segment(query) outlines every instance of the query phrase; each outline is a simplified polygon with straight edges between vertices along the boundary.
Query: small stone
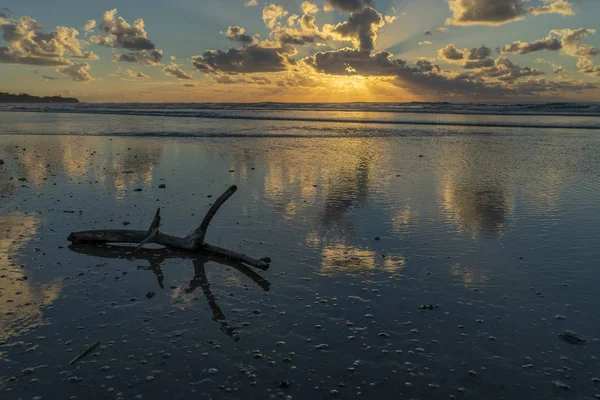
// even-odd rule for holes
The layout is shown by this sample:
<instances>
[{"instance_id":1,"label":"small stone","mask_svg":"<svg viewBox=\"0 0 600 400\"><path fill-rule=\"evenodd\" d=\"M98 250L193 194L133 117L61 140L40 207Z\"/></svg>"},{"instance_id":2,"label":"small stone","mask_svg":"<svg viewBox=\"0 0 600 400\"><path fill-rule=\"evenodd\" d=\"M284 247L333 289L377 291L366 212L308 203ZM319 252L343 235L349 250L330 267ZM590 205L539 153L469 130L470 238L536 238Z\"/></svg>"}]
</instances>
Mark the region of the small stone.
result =
<instances>
[{"instance_id":1,"label":"small stone","mask_svg":"<svg viewBox=\"0 0 600 400\"><path fill-rule=\"evenodd\" d=\"M26 375L28 375L34 373L35 370L32 368L26 368L21 371L21 372Z\"/></svg>"},{"instance_id":2,"label":"small stone","mask_svg":"<svg viewBox=\"0 0 600 400\"><path fill-rule=\"evenodd\" d=\"M558 320L564 320L567 318L563 315L557 314L559 315L555 315L555 319Z\"/></svg>"},{"instance_id":3,"label":"small stone","mask_svg":"<svg viewBox=\"0 0 600 400\"><path fill-rule=\"evenodd\" d=\"M334 389L333 389L329 392L331 396L332 395L335 396L339 395L339 391Z\"/></svg>"},{"instance_id":4,"label":"small stone","mask_svg":"<svg viewBox=\"0 0 600 400\"><path fill-rule=\"evenodd\" d=\"M570 386L558 380L557 380L553 382L554 386L560 389L565 390L570 390L571 388Z\"/></svg>"},{"instance_id":5,"label":"small stone","mask_svg":"<svg viewBox=\"0 0 600 400\"><path fill-rule=\"evenodd\" d=\"M215 375L219 373L219 370L216 368L210 368L209 367L208 372L211 375Z\"/></svg>"},{"instance_id":6,"label":"small stone","mask_svg":"<svg viewBox=\"0 0 600 400\"><path fill-rule=\"evenodd\" d=\"M162 189L166 188L166 184L160 184L158 187Z\"/></svg>"},{"instance_id":7,"label":"small stone","mask_svg":"<svg viewBox=\"0 0 600 400\"><path fill-rule=\"evenodd\" d=\"M147 382L150 382L154 380L154 376L147 376L146 379Z\"/></svg>"},{"instance_id":8,"label":"small stone","mask_svg":"<svg viewBox=\"0 0 600 400\"><path fill-rule=\"evenodd\" d=\"M133 190L136 192L140 192L143 190L141 188L137 188Z\"/></svg>"},{"instance_id":9,"label":"small stone","mask_svg":"<svg viewBox=\"0 0 600 400\"><path fill-rule=\"evenodd\" d=\"M567 330L559 334L559 338L571 344L584 345L587 341L587 340L576 333L572 331Z\"/></svg>"},{"instance_id":10,"label":"small stone","mask_svg":"<svg viewBox=\"0 0 600 400\"><path fill-rule=\"evenodd\" d=\"M100 369L100 371L105 372L109 371L112 368L109 366L102 366Z\"/></svg>"},{"instance_id":11,"label":"small stone","mask_svg":"<svg viewBox=\"0 0 600 400\"><path fill-rule=\"evenodd\" d=\"M472 376L477 376L477 372L473 370L469 370L468 373Z\"/></svg>"},{"instance_id":12,"label":"small stone","mask_svg":"<svg viewBox=\"0 0 600 400\"><path fill-rule=\"evenodd\" d=\"M150 291L148 292L147 292L145 296L149 299L153 298L156 294L155 292Z\"/></svg>"},{"instance_id":13,"label":"small stone","mask_svg":"<svg viewBox=\"0 0 600 400\"><path fill-rule=\"evenodd\" d=\"M329 345L325 344L320 344L315 347L315 348L319 350L325 350L329 348Z\"/></svg>"},{"instance_id":14,"label":"small stone","mask_svg":"<svg viewBox=\"0 0 600 400\"><path fill-rule=\"evenodd\" d=\"M291 385L291 383L289 381L285 380L283 381L281 381L278 387L282 389L286 389L290 387Z\"/></svg>"},{"instance_id":15,"label":"small stone","mask_svg":"<svg viewBox=\"0 0 600 400\"><path fill-rule=\"evenodd\" d=\"M382 239L378 236L377 236L375 237L374 238L375 241L379 241Z\"/></svg>"}]
</instances>

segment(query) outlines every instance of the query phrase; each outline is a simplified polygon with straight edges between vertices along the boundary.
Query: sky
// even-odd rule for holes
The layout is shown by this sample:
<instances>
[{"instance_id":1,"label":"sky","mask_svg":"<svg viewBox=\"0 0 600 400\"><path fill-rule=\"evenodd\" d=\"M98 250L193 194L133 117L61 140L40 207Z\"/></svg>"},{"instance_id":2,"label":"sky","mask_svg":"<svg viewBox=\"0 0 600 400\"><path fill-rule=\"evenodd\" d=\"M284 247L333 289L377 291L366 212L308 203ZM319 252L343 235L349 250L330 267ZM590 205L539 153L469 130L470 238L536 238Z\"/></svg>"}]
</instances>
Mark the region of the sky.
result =
<instances>
[{"instance_id":1,"label":"sky","mask_svg":"<svg viewBox=\"0 0 600 400\"><path fill-rule=\"evenodd\" d=\"M321 102L488 101L493 102L600 101L600 13L600 0L274 0L265 2L258 0L140 0L92 2L83 0L55 0L50 7L46 0L10 0L0 5L0 92L71 96L87 102Z\"/></svg>"}]
</instances>

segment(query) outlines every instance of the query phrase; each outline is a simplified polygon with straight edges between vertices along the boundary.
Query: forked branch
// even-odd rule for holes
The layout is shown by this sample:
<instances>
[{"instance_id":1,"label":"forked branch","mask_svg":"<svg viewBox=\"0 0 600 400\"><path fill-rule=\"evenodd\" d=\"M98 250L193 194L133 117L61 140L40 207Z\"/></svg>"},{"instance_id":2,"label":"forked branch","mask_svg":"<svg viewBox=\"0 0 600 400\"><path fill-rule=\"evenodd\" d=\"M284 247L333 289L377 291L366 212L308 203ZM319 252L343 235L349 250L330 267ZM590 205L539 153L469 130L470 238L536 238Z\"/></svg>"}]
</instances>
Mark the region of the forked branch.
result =
<instances>
[{"instance_id":1,"label":"forked branch","mask_svg":"<svg viewBox=\"0 0 600 400\"><path fill-rule=\"evenodd\" d=\"M208 244L203 242L210 223L219 209L232 194L236 192L237 186L233 185L229 188L216 200L207 213L199 227L187 236L183 238L162 233L159 229L161 220L159 208L156 213L154 219L148 231L134 230L100 230L76 232L70 234L68 240L74 243L98 244L103 243L137 243L136 250L149 243L155 243L167 247L195 252L204 252L222 257L264 270L268 269L270 260L265 258L259 260L233 251Z\"/></svg>"}]
</instances>

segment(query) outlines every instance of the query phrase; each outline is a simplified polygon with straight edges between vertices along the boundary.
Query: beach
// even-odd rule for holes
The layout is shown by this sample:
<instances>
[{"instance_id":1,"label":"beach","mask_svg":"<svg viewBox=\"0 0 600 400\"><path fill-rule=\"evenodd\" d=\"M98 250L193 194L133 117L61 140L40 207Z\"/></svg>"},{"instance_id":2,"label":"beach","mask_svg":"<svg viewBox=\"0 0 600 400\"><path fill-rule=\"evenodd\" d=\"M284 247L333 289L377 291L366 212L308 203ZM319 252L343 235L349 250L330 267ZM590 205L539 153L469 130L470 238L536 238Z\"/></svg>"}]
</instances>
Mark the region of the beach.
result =
<instances>
[{"instance_id":1,"label":"beach","mask_svg":"<svg viewBox=\"0 0 600 400\"><path fill-rule=\"evenodd\" d=\"M373 112L369 110L173 110L169 116L141 106L135 110L34 109L0 112L0 301L0 388L3 399L139 399L392 398L425 399L454 398L533 399L594 398L600 395L598 352L600 223L600 131L597 115L504 115L460 113ZM112 246L73 245L66 239L71 232L94 229L148 229L157 208L161 207L162 231L182 237L197 227L214 200L232 184L239 188L216 215L206 236L209 243L272 261L267 272L202 255L184 254L150 245L137 252ZM586 339L584 344L572 344L558 336L568 329ZM68 363L96 340L102 343L73 366Z\"/></svg>"}]
</instances>

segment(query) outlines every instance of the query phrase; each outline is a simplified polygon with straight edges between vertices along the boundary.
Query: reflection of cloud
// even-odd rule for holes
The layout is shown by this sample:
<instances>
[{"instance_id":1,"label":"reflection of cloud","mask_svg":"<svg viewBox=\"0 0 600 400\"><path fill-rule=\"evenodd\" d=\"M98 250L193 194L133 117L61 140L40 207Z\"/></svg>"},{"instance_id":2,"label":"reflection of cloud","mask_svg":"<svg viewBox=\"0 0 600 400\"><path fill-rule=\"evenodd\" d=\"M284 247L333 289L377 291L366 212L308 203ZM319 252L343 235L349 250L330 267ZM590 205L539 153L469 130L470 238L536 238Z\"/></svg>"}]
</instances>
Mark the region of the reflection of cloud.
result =
<instances>
[{"instance_id":1,"label":"reflection of cloud","mask_svg":"<svg viewBox=\"0 0 600 400\"><path fill-rule=\"evenodd\" d=\"M484 283L489 280L488 276L472 267L467 267L457 264L451 267L451 272L453 276L460 278L463 282L465 286L471 286Z\"/></svg>"},{"instance_id":2,"label":"reflection of cloud","mask_svg":"<svg viewBox=\"0 0 600 400\"><path fill-rule=\"evenodd\" d=\"M477 233L478 232L496 235L501 233L507 218L507 214L509 206L506 195L501 188L491 188L487 190L475 187L467 187L453 186L453 182L446 182L446 186L443 190L444 207L461 230Z\"/></svg>"},{"instance_id":3,"label":"reflection of cloud","mask_svg":"<svg viewBox=\"0 0 600 400\"><path fill-rule=\"evenodd\" d=\"M475 234L500 235L513 208L514 198L514 189L506 180L507 175L501 173L511 161L502 156L505 152L497 149L493 152L472 145L450 145L446 144L443 148L440 157L442 164L439 170L443 175L442 181L440 185L440 194L446 216L456 225L458 230Z\"/></svg>"},{"instance_id":4,"label":"reflection of cloud","mask_svg":"<svg viewBox=\"0 0 600 400\"><path fill-rule=\"evenodd\" d=\"M0 331L0 340L6 340L12 337L19 336L36 327L44 324L42 308L54 302L60 293L61 285L59 280L47 285L37 285L30 279L25 278L27 270L19 268L14 262L17 257L17 250L25 246L36 234L38 221L35 216L15 213L0 217L0 231L9 235L0 237L0 273L6 276L0 280Z\"/></svg>"},{"instance_id":5,"label":"reflection of cloud","mask_svg":"<svg viewBox=\"0 0 600 400\"><path fill-rule=\"evenodd\" d=\"M389 272L396 272L405 267L405 259L398 257L394 257L384 256L369 249L365 249L343 244L332 244L324 247L322 251L323 260L322 267L322 272L326 274L343 274L362 273L377 269Z\"/></svg>"}]
</instances>

